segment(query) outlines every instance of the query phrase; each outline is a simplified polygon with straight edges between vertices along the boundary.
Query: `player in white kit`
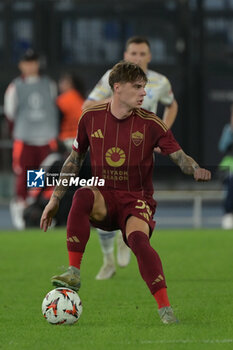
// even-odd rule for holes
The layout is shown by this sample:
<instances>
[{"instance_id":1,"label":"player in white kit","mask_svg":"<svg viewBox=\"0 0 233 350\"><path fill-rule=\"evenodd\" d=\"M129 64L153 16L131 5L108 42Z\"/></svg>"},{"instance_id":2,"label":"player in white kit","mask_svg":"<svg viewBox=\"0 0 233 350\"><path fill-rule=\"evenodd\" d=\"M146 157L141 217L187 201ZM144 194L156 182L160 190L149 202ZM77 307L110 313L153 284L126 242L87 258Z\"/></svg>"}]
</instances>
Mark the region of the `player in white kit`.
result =
<instances>
[{"instance_id":1,"label":"player in white kit","mask_svg":"<svg viewBox=\"0 0 233 350\"><path fill-rule=\"evenodd\" d=\"M146 93L142 107L156 114L158 103L161 103L164 107L164 111L162 119L169 129L171 128L177 116L178 106L173 94L171 85L167 77L157 72L148 69L148 65L151 60L150 42L144 37L135 36L128 39L124 54L124 60L137 64L143 69L147 76L148 82L145 88ZM99 272L96 277L97 280L101 280L110 278L114 275L116 271L114 255L114 240L116 233L98 230L102 252L103 252L104 262ZM84 103L83 108L84 109L100 103L111 101L112 91L108 83L110 71L108 70L93 89ZM127 266L130 260L130 249L125 244L122 239L122 235L118 233L117 242L118 249L117 252L117 261L119 266L123 267Z\"/></svg>"}]
</instances>

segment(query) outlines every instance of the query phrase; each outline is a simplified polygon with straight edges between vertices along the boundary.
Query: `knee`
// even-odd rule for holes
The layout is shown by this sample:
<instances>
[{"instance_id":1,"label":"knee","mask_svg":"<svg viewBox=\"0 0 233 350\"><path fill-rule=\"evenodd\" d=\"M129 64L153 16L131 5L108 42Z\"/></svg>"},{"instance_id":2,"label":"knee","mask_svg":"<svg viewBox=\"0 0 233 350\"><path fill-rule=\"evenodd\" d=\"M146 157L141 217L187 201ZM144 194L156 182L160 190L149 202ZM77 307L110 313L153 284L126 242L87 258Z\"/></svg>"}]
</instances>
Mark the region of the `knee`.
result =
<instances>
[{"instance_id":1,"label":"knee","mask_svg":"<svg viewBox=\"0 0 233 350\"><path fill-rule=\"evenodd\" d=\"M136 254L137 254L137 252L141 250L142 245L146 245L150 244L148 236L143 232L139 231L135 231L131 233L130 233L127 240L128 240L128 244L132 251Z\"/></svg>"},{"instance_id":2,"label":"knee","mask_svg":"<svg viewBox=\"0 0 233 350\"><path fill-rule=\"evenodd\" d=\"M91 214L90 216L91 220L99 222L103 221L106 218L107 214L107 209L104 197L103 196L99 190L95 188L93 191L94 195L94 203Z\"/></svg>"},{"instance_id":3,"label":"knee","mask_svg":"<svg viewBox=\"0 0 233 350\"><path fill-rule=\"evenodd\" d=\"M81 211L84 211L90 213L93 207L94 201L94 195L93 191L89 188L79 188L75 193L73 198L72 207L73 208L79 207L80 212Z\"/></svg>"}]
</instances>

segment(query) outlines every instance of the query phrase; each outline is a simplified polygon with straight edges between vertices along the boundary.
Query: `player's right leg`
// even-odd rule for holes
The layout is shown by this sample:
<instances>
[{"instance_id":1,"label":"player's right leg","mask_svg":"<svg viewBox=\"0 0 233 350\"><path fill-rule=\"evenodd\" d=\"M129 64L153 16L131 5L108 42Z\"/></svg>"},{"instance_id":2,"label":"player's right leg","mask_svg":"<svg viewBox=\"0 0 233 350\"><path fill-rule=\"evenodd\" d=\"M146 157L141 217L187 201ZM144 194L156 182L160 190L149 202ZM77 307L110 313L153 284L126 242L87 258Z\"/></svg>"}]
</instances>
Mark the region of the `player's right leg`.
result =
<instances>
[{"instance_id":1,"label":"player's right leg","mask_svg":"<svg viewBox=\"0 0 233 350\"><path fill-rule=\"evenodd\" d=\"M64 286L75 290L79 290L81 284L80 279L80 267L83 254L90 235L90 218L95 221L102 221L106 216L107 210L103 196L97 188L86 187L77 190L74 196L67 223L67 244L69 259L69 268L65 273L57 276L53 276L51 280L54 286Z\"/></svg>"},{"instance_id":2,"label":"player's right leg","mask_svg":"<svg viewBox=\"0 0 233 350\"><path fill-rule=\"evenodd\" d=\"M142 277L146 283L151 293L154 297L158 305L158 311L161 321L165 324L177 323L177 320L170 305L167 293L165 278L162 265L160 258L158 254L153 248L150 244L149 237L149 225L143 220L133 216L128 218L126 225L126 235L129 246L135 255L137 259L139 270Z\"/></svg>"},{"instance_id":3,"label":"player's right leg","mask_svg":"<svg viewBox=\"0 0 233 350\"><path fill-rule=\"evenodd\" d=\"M77 291L80 289L81 285L80 272L80 267L79 269L74 266L69 266L67 271L60 275L56 275L51 278L51 280L52 284L56 287L64 287L72 289L76 291Z\"/></svg>"}]
</instances>

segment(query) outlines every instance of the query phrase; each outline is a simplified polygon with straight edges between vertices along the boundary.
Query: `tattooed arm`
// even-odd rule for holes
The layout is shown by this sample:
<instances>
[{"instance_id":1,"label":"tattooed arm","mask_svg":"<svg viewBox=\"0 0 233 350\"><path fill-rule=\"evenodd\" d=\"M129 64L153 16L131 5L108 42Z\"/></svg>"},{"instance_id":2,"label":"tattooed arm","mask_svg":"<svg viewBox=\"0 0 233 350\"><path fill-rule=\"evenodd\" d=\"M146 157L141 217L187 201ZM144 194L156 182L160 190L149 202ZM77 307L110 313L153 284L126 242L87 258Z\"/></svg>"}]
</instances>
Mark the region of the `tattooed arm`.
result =
<instances>
[{"instance_id":1,"label":"tattooed arm","mask_svg":"<svg viewBox=\"0 0 233 350\"><path fill-rule=\"evenodd\" d=\"M68 183L71 176L77 176L80 170L84 160L86 154L81 154L72 150L70 154L64 163L60 174L59 180L61 180L57 186L55 188L51 198L55 198L59 200L60 201L66 192L68 186L63 186L62 183L64 179L66 179Z\"/></svg>"},{"instance_id":2,"label":"tattooed arm","mask_svg":"<svg viewBox=\"0 0 233 350\"><path fill-rule=\"evenodd\" d=\"M79 172L85 157L85 154L81 154L76 152L72 150L70 154L64 163L60 175L59 180L59 185L56 186L51 197L49 202L46 206L42 214L40 222L40 228L47 232L47 228L51 225L53 217L55 216L58 210L60 201L66 192L68 186L63 186L63 180L67 179L68 184L71 176L77 176Z\"/></svg>"},{"instance_id":3,"label":"tattooed arm","mask_svg":"<svg viewBox=\"0 0 233 350\"><path fill-rule=\"evenodd\" d=\"M179 150L169 155L169 156L173 162L179 166L183 173L190 175L193 175L195 180L198 181L208 181L211 179L211 175L210 171L200 167L194 159L189 156L185 154L183 150Z\"/></svg>"}]
</instances>

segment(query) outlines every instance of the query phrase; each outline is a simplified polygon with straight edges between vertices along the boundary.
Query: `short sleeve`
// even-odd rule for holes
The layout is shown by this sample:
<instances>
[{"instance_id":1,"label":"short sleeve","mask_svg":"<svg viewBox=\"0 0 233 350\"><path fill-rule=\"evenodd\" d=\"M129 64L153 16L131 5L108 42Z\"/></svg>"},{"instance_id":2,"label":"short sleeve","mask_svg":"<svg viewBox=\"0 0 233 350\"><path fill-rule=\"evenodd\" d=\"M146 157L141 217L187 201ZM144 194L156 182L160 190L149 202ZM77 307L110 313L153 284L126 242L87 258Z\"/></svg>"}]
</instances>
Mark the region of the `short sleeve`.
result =
<instances>
[{"instance_id":1,"label":"short sleeve","mask_svg":"<svg viewBox=\"0 0 233 350\"><path fill-rule=\"evenodd\" d=\"M157 142L157 145L155 146L159 146L161 150L163 155L168 155L177 151L181 149L180 145L178 143L175 139L171 130L169 130L163 133L162 133Z\"/></svg>"},{"instance_id":2,"label":"short sleeve","mask_svg":"<svg viewBox=\"0 0 233 350\"><path fill-rule=\"evenodd\" d=\"M73 143L72 147L74 151L81 153L86 153L89 146L89 139L87 133L86 120L87 116L85 113L80 119L78 125L77 135L76 138Z\"/></svg>"},{"instance_id":3,"label":"short sleeve","mask_svg":"<svg viewBox=\"0 0 233 350\"><path fill-rule=\"evenodd\" d=\"M108 70L103 76L91 92L88 97L88 100L100 101L107 98L111 97L112 93L110 86L108 81L109 79L110 70Z\"/></svg>"},{"instance_id":4,"label":"short sleeve","mask_svg":"<svg viewBox=\"0 0 233 350\"><path fill-rule=\"evenodd\" d=\"M16 116L16 112L18 104L18 100L17 96L16 87L14 83L12 82L7 88L7 89L4 96L4 113L6 116L10 121L14 121L14 120Z\"/></svg>"}]
</instances>

